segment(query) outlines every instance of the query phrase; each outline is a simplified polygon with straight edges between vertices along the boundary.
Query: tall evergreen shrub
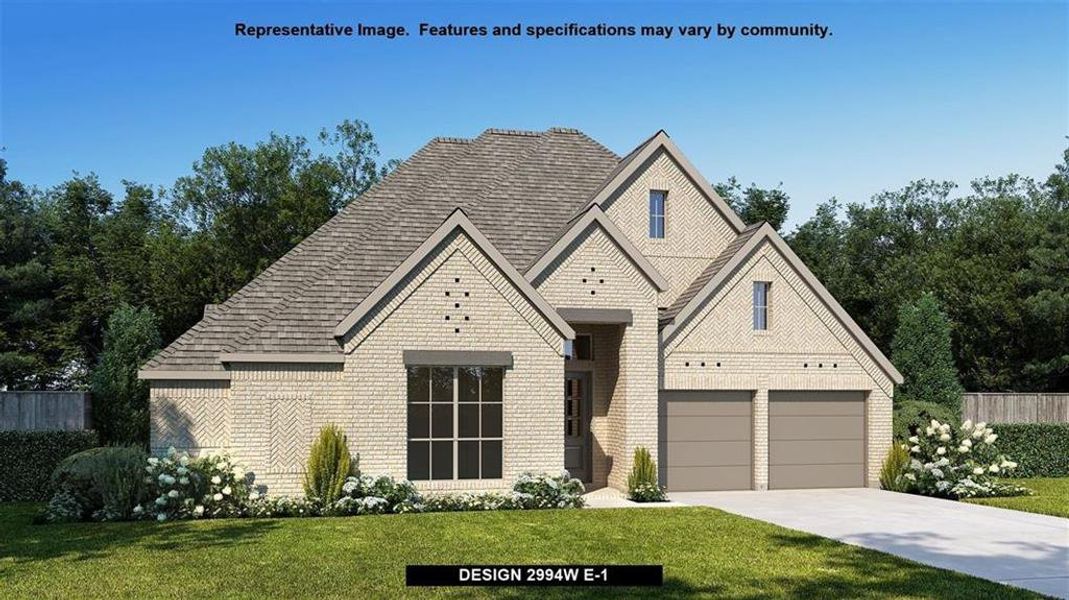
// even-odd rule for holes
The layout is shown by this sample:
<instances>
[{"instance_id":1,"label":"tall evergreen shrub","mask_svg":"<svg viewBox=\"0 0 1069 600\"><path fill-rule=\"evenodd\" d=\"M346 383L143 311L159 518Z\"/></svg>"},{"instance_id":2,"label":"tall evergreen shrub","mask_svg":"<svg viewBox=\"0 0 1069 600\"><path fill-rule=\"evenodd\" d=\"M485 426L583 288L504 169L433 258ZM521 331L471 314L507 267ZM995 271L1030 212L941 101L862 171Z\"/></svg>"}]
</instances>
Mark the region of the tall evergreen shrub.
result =
<instances>
[{"instance_id":1,"label":"tall evergreen shrub","mask_svg":"<svg viewBox=\"0 0 1069 600\"><path fill-rule=\"evenodd\" d=\"M311 448L304 481L304 490L307 498L317 498L325 502L333 502L342 496L342 487L352 470L353 465L347 442L347 438L340 428L333 424L328 424L322 428L317 439Z\"/></svg>"}]
</instances>

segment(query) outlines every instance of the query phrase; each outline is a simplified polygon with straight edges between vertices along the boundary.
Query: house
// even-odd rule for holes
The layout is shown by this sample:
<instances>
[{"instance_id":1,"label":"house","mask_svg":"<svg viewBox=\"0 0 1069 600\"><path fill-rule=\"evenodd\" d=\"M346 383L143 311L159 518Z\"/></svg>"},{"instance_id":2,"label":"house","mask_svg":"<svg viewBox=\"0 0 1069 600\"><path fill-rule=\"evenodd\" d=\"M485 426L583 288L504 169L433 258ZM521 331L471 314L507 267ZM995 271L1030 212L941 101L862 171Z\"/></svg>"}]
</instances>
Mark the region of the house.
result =
<instances>
[{"instance_id":1,"label":"house","mask_svg":"<svg viewBox=\"0 0 1069 600\"><path fill-rule=\"evenodd\" d=\"M174 446L196 452L226 450L252 469L270 493L297 493L311 442L322 424L343 426L364 471L410 478L423 490L505 489L524 471L556 472L565 467L592 487L625 487L635 447L648 447L669 490L874 486L891 438L893 384L902 382L896 369L768 224L744 224L663 131L622 158L575 129L550 129L543 132L488 130L474 139L436 138L223 304L207 306L202 320L145 365L139 376L151 382L151 444L156 450Z\"/></svg>"}]
</instances>

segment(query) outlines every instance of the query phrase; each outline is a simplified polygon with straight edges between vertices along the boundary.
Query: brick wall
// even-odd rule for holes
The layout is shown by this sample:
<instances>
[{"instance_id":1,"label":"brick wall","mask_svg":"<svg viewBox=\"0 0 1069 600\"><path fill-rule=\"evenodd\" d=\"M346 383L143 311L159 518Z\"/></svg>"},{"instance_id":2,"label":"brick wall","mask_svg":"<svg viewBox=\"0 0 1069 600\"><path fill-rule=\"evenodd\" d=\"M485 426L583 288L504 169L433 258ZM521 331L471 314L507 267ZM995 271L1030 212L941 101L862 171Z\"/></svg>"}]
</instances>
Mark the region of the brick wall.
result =
<instances>
[{"instance_id":1,"label":"brick wall","mask_svg":"<svg viewBox=\"0 0 1069 600\"><path fill-rule=\"evenodd\" d=\"M648 163L622 190L602 206L605 212L669 282L669 289L659 294L658 305L666 308L737 235L731 226L679 167L664 151L655 154ZM649 193L652 189L668 191L665 207L665 237L661 239L649 239Z\"/></svg>"}]
</instances>

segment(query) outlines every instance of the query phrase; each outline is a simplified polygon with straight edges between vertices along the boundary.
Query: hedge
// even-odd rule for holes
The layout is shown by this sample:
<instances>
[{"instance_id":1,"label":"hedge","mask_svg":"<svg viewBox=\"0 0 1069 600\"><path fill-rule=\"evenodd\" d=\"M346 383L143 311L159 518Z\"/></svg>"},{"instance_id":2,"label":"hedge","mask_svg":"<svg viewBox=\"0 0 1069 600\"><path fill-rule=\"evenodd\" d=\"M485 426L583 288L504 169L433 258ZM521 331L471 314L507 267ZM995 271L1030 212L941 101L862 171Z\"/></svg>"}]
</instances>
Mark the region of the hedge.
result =
<instances>
[{"instance_id":1,"label":"hedge","mask_svg":"<svg viewBox=\"0 0 1069 600\"><path fill-rule=\"evenodd\" d=\"M60 461L70 455L100 445L96 431L0 431L0 501L46 501L50 495L49 482L52 472Z\"/></svg>"},{"instance_id":2,"label":"hedge","mask_svg":"<svg viewBox=\"0 0 1069 600\"><path fill-rule=\"evenodd\" d=\"M1015 477L1052 477L1069 476L1069 423L1020 423L1018 424L991 424L992 428L998 436L997 446L1000 452L1006 455L1011 460L1018 463L1018 467L1011 474Z\"/></svg>"}]
</instances>

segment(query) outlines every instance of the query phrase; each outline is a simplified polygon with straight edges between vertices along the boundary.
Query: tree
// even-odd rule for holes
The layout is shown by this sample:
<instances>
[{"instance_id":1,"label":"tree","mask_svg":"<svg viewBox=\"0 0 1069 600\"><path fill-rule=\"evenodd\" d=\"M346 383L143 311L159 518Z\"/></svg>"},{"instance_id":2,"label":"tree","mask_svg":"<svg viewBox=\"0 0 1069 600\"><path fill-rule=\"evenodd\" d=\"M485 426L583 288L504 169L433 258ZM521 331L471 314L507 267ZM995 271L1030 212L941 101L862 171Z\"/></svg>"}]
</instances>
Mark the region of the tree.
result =
<instances>
[{"instance_id":1,"label":"tree","mask_svg":"<svg viewBox=\"0 0 1069 600\"><path fill-rule=\"evenodd\" d=\"M149 426L148 414L149 404L148 384L136 378L138 369L159 350L161 343L156 316L147 308L136 309L127 304L121 304L108 319L104 342L104 350L92 374L92 404L94 424L104 442L110 444L130 444L147 445Z\"/></svg>"},{"instance_id":2,"label":"tree","mask_svg":"<svg viewBox=\"0 0 1069 600\"><path fill-rule=\"evenodd\" d=\"M894 398L896 403L915 402L929 402L945 406L956 414L960 412L961 398L964 391L958 379L952 348L950 323L933 294L925 293L915 302L903 305L900 310L898 327L891 346L893 363L903 374L904 382L898 387Z\"/></svg>"},{"instance_id":3,"label":"tree","mask_svg":"<svg viewBox=\"0 0 1069 600\"><path fill-rule=\"evenodd\" d=\"M780 188L762 189L752 184L744 190L735 177L731 177L727 182L716 186L717 193L722 196L739 215L742 220L748 224L767 222L777 231L781 228L787 217L789 209L789 196Z\"/></svg>"}]
</instances>

